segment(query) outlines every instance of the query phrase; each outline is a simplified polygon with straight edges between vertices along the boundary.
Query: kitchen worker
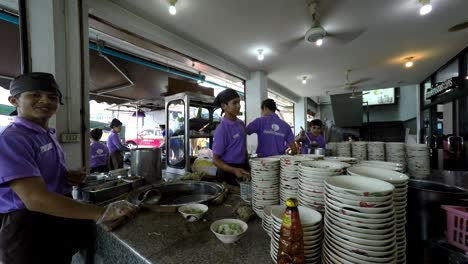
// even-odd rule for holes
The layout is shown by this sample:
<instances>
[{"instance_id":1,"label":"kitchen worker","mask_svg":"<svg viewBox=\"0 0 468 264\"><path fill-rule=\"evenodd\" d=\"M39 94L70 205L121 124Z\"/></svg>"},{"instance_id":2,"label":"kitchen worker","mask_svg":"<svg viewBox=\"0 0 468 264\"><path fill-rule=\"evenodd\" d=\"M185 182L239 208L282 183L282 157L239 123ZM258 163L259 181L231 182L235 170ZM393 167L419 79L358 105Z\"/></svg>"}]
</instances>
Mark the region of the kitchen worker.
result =
<instances>
[{"instance_id":1,"label":"kitchen worker","mask_svg":"<svg viewBox=\"0 0 468 264\"><path fill-rule=\"evenodd\" d=\"M247 127L247 134L251 134L256 133L258 138L257 152L258 157L265 157L285 154L288 145L291 149L291 154L297 154L297 149L295 145L295 140L293 132L287 123L279 118L279 116L274 112L279 111L276 106L276 102L271 99L265 99L261 105L261 113L262 117L260 117L251 122Z\"/></svg>"},{"instance_id":2,"label":"kitchen worker","mask_svg":"<svg viewBox=\"0 0 468 264\"><path fill-rule=\"evenodd\" d=\"M48 127L49 119L55 114L63 97L52 74L45 73L28 73L11 80L9 101L16 109L17 116L0 134L0 213L3 217L0 232L0 263L17 264L42 263L70 263L72 255L86 246L93 237L91 232L94 220L98 223L119 218L135 212L135 207L125 201L114 202L106 208L80 203L71 199L72 186L81 182L85 175L82 171L66 170L64 153L56 138L54 129Z\"/></svg>"},{"instance_id":3,"label":"kitchen worker","mask_svg":"<svg viewBox=\"0 0 468 264\"><path fill-rule=\"evenodd\" d=\"M300 134L296 137L296 141L300 143L301 143L301 154L309 154L310 150L314 148L325 148L326 145L324 137L321 135L321 131L323 123L320 119L315 119L309 122L309 130L307 133L303 130L301 130Z\"/></svg>"},{"instance_id":4,"label":"kitchen worker","mask_svg":"<svg viewBox=\"0 0 468 264\"><path fill-rule=\"evenodd\" d=\"M217 95L213 103L216 108L222 108L221 116L224 112L224 116L215 131L213 142L213 163L218 168L217 173L217 177L219 181L227 183L231 185L239 185L236 180L238 178L245 178L249 176L247 163L246 140L246 134L245 125L243 121L237 118L240 112L240 97L236 91L232 89L227 89Z\"/></svg>"},{"instance_id":5,"label":"kitchen worker","mask_svg":"<svg viewBox=\"0 0 468 264\"><path fill-rule=\"evenodd\" d=\"M120 139L119 134L122 128L122 122L115 118L111 122L110 126L112 130L109 135L108 139L106 143L110 153L110 159L109 166L112 171L118 169L123 168L123 152L130 152L130 149L122 144Z\"/></svg>"},{"instance_id":6,"label":"kitchen worker","mask_svg":"<svg viewBox=\"0 0 468 264\"><path fill-rule=\"evenodd\" d=\"M98 172L108 172L109 170L108 166L109 156L109 151L106 145L100 142L99 141L103 135L102 129L96 128L90 132L90 138L91 142L90 147L90 163L91 173Z\"/></svg>"}]
</instances>

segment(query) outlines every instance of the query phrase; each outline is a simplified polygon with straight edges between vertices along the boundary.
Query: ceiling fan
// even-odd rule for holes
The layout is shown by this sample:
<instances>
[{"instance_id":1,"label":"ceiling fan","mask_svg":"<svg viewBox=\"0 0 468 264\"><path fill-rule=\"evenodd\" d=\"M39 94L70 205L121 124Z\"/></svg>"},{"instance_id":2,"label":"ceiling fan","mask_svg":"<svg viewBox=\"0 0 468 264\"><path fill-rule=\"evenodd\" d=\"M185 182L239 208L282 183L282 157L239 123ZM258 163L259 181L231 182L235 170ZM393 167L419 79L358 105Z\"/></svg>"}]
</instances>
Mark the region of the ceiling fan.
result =
<instances>
[{"instance_id":1,"label":"ceiling fan","mask_svg":"<svg viewBox=\"0 0 468 264\"><path fill-rule=\"evenodd\" d=\"M370 93L368 92L357 92L355 87L354 89L353 87L351 95L349 98L352 99L358 99L364 97L362 96Z\"/></svg>"}]
</instances>

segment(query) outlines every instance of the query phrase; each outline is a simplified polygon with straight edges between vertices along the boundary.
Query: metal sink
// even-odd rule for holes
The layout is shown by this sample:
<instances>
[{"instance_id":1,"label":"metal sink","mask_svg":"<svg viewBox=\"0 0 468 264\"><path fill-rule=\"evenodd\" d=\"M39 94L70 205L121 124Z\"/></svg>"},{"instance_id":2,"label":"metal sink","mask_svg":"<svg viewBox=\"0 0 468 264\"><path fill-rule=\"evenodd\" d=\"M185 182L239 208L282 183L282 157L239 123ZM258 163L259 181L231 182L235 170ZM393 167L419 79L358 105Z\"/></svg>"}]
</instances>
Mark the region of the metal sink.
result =
<instances>
[{"instance_id":1,"label":"metal sink","mask_svg":"<svg viewBox=\"0 0 468 264\"><path fill-rule=\"evenodd\" d=\"M128 192L132 189L132 182L126 182L122 180L113 180L101 184L97 184L92 186L86 187L81 189L82 199L87 202L94 203L98 203L110 199Z\"/></svg>"},{"instance_id":2,"label":"metal sink","mask_svg":"<svg viewBox=\"0 0 468 264\"><path fill-rule=\"evenodd\" d=\"M219 196L224 191L224 187L216 183L202 181L198 182L194 181L185 181L182 182L159 184L143 186L131 192L128 199L131 203L138 204L140 203L144 193L149 190L152 189L156 190L161 193L161 198L156 205L161 206L178 206L191 203L200 203L207 202Z\"/></svg>"}]
</instances>

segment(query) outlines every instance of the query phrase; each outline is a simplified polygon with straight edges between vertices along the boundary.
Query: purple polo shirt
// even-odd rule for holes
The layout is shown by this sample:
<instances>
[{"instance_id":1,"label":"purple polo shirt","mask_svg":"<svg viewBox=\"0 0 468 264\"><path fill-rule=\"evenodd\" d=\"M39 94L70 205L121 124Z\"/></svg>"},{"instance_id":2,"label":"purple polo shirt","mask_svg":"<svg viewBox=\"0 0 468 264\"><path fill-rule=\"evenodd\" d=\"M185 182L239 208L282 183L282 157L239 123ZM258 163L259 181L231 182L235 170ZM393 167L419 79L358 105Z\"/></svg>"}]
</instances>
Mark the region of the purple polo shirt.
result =
<instances>
[{"instance_id":1,"label":"purple polo shirt","mask_svg":"<svg viewBox=\"0 0 468 264\"><path fill-rule=\"evenodd\" d=\"M28 177L42 177L47 187L48 191L62 194L71 193L71 187L66 183L65 174L66 170L64 153L55 136L55 129L45 129L34 123L19 117L15 117L14 121L0 133L0 139L0 213L6 213L25 208L24 204L8 185L10 181Z\"/></svg>"},{"instance_id":2,"label":"purple polo shirt","mask_svg":"<svg viewBox=\"0 0 468 264\"><path fill-rule=\"evenodd\" d=\"M110 133L106 143L109 151L110 153L118 151L120 151L121 142L120 139L119 134L112 130Z\"/></svg>"},{"instance_id":3,"label":"purple polo shirt","mask_svg":"<svg viewBox=\"0 0 468 264\"><path fill-rule=\"evenodd\" d=\"M107 165L107 160L109 156L109 151L106 145L100 142L92 142L90 145L90 167L93 168L100 166L104 166Z\"/></svg>"},{"instance_id":4,"label":"purple polo shirt","mask_svg":"<svg viewBox=\"0 0 468 264\"><path fill-rule=\"evenodd\" d=\"M321 148L325 148L326 145L325 140L321 134L320 133L317 137L313 137L311 132L307 132L307 134L312 142L317 142L318 146ZM308 154L307 150L311 148L311 146L310 141L309 141L306 136L301 142L302 145L301 150L301 154Z\"/></svg>"},{"instance_id":5,"label":"purple polo shirt","mask_svg":"<svg viewBox=\"0 0 468 264\"><path fill-rule=\"evenodd\" d=\"M291 129L288 124L279 118L274 112L266 116L258 118L251 122L247 127L247 133L250 134L256 133L258 137L257 155L260 157L266 157L276 155L280 155L284 154L286 149L289 144L294 142L294 136Z\"/></svg>"},{"instance_id":6,"label":"purple polo shirt","mask_svg":"<svg viewBox=\"0 0 468 264\"><path fill-rule=\"evenodd\" d=\"M232 121L224 117L221 122L217 127L214 135L213 146L213 153L220 157L225 163L236 164L245 164L246 148L246 135L245 126L244 122L239 119Z\"/></svg>"}]
</instances>

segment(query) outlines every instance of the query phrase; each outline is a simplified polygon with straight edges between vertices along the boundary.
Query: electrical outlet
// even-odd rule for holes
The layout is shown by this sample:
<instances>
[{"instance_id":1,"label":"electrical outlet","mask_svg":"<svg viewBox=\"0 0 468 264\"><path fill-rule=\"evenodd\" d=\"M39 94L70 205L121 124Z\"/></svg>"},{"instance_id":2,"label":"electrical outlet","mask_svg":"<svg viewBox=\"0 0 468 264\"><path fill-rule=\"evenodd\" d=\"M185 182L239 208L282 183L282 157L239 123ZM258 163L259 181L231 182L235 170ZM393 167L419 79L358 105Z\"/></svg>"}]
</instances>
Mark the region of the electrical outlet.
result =
<instances>
[{"instance_id":1,"label":"electrical outlet","mask_svg":"<svg viewBox=\"0 0 468 264\"><path fill-rule=\"evenodd\" d=\"M62 133L61 136L60 141L63 143L76 142L80 142L81 140L81 135L78 133Z\"/></svg>"}]
</instances>

